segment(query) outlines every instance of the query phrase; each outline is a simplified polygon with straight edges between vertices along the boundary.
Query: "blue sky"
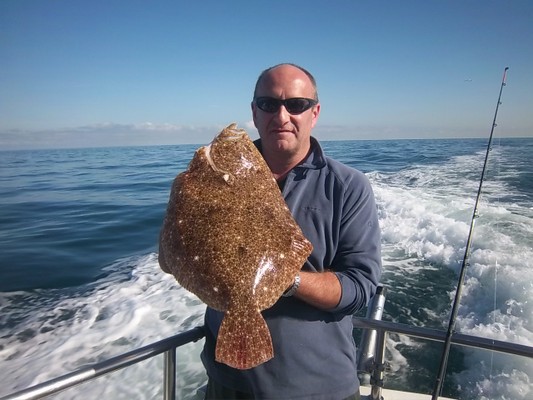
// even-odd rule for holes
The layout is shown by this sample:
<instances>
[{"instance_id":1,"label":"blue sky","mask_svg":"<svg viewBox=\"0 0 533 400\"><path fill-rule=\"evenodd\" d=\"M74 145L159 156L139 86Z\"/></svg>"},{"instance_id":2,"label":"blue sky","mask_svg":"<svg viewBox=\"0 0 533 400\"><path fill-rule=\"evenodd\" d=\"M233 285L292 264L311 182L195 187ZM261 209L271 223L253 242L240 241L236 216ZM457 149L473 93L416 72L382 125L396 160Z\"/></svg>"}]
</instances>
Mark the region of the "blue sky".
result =
<instances>
[{"instance_id":1,"label":"blue sky","mask_svg":"<svg viewBox=\"0 0 533 400\"><path fill-rule=\"evenodd\" d=\"M250 102L256 78L264 68L282 62L294 62L311 70L318 82L322 111L314 134L322 140L353 139L488 137L504 68L510 66L496 133L501 136L533 136L533 2L526 0L397 1L315 0L226 1L54 0L1 0L0 5L0 149L199 143L208 143L220 128L234 121L257 137L251 121Z\"/></svg>"}]
</instances>

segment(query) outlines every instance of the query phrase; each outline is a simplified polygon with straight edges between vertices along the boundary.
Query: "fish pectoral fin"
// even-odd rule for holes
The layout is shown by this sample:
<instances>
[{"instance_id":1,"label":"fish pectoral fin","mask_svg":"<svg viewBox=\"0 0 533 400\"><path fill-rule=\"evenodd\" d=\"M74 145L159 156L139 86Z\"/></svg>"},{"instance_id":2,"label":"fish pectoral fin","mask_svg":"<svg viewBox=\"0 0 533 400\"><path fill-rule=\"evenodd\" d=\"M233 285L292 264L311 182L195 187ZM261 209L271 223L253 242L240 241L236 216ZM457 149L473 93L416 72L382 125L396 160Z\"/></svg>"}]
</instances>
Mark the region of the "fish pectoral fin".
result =
<instances>
[{"instance_id":1,"label":"fish pectoral fin","mask_svg":"<svg viewBox=\"0 0 533 400\"><path fill-rule=\"evenodd\" d=\"M242 312L229 309L225 314L220 327L217 340L215 357L216 361L238 369L249 369L261 364L269 360L273 357L273 350L271 336L267 324L259 310L251 308Z\"/></svg>"}]
</instances>

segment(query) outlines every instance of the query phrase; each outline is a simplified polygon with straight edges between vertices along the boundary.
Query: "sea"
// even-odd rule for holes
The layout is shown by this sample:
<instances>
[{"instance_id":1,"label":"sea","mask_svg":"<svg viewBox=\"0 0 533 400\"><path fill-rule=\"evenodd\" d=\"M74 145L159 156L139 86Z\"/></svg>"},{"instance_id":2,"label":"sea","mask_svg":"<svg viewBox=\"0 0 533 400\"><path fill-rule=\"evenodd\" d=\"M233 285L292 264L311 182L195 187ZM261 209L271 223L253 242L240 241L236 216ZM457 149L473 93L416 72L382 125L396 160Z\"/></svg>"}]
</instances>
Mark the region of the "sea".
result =
<instances>
[{"instance_id":1,"label":"sea","mask_svg":"<svg viewBox=\"0 0 533 400\"><path fill-rule=\"evenodd\" d=\"M0 151L0 397L202 324L205 306L158 267L158 238L173 178L187 167L198 145ZM326 154L364 172L371 181L375 193L382 232L383 284L388 291L383 320L446 330L463 260L489 139L430 139L416 140L332 141L322 143ZM533 346L533 138L493 138L478 208L456 327L457 332ZM533 399L533 359L452 346L443 395L460 399ZM392 334L387 337L387 365L384 384L386 388L432 393L443 344ZM163 394L163 360L160 356L54 395L56 399L161 399ZM203 341L181 347L177 353L178 399L193 399L197 388L204 384L206 376L199 358Z\"/></svg>"}]
</instances>

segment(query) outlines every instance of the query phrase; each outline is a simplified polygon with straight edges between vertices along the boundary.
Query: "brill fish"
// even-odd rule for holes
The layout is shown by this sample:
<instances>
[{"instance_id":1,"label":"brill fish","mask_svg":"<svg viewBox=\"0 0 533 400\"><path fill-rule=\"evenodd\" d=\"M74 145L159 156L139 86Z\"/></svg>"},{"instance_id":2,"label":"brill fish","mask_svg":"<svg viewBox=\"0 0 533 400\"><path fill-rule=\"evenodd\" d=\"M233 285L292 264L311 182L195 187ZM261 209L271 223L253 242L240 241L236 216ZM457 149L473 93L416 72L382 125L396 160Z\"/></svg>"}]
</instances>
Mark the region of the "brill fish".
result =
<instances>
[{"instance_id":1,"label":"brill fish","mask_svg":"<svg viewBox=\"0 0 533 400\"><path fill-rule=\"evenodd\" d=\"M183 287L196 295L209 306L224 313L217 340L215 356L217 361L239 369L249 369L267 361L274 356L270 333L261 312L275 304L294 279L312 250L312 244L306 239L287 206L267 164L245 131L232 124L220 132L210 144L197 150L186 171L178 175L174 180L160 236L159 263L162 270L173 275Z\"/></svg>"}]
</instances>

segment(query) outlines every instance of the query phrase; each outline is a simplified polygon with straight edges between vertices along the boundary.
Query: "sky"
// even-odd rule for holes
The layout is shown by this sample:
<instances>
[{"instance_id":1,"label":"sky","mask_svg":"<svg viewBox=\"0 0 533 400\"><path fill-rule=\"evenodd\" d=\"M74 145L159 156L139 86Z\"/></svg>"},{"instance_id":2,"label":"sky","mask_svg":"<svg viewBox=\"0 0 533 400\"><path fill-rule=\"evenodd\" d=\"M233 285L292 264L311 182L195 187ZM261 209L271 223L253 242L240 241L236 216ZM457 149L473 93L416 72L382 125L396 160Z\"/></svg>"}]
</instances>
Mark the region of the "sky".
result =
<instances>
[{"instance_id":1,"label":"sky","mask_svg":"<svg viewBox=\"0 0 533 400\"><path fill-rule=\"evenodd\" d=\"M533 0L404 0L400 1L340 0L198 1L82 0L0 0L0 150L207 143L225 126L235 121L254 138L258 136L252 122L250 104L255 81L261 70L284 61L299 64L311 71L317 80L322 112L313 133L319 140L489 137L505 66L509 68L495 134L504 137L533 137Z\"/></svg>"}]
</instances>

